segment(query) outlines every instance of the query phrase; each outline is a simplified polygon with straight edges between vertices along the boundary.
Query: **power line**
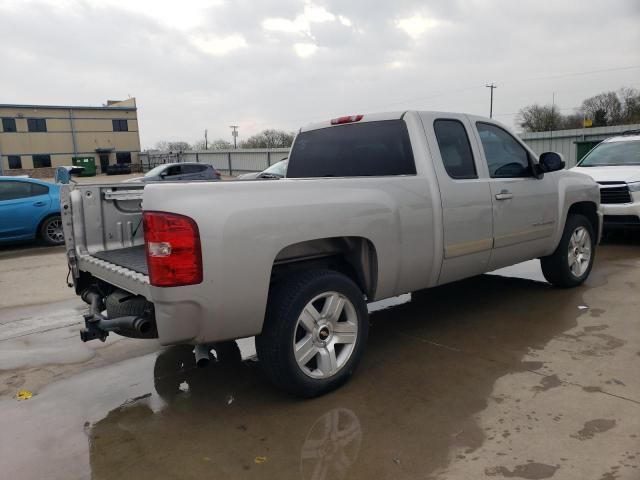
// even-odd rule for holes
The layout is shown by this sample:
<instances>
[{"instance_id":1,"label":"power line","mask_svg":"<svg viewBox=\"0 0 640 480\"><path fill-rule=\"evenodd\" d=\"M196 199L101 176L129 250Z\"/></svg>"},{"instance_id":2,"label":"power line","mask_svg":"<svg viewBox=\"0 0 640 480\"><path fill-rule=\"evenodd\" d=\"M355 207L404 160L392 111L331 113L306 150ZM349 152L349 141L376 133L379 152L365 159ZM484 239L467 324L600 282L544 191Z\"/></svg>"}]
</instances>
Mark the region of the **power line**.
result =
<instances>
[{"instance_id":1,"label":"power line","mask_svg":"<svg viewBox=\"0 0 640 480\"><path fill-rule=\"evenodd\" d=\"M234 149L237 149L237 144L238 130L239 126L235 125L231 125L233 126L228 127L232 129L232 134L234 145Z\"/></svg>"},{"instance_id":2,"label":"power line","mask_svg":"<svg viewBox=\"0 0 640 480\"><path fill-rule=\"evenodd\" d=\"M523 81L542 80L546 79L563 78L593 74L598 73L602 73L625 70L640 69L640 65L633 66L617 67L612 68L569 73L564 74L544 76L530 77L526 77L518 78L501 82L503 84L514 83Z\"/></svg>"},{"instance_id":3,"label":"power line","mask_svg":"<svg viewBox=\"0 0 640 480\"><path fill-rule=\"evenodd\" d=\"M485 87L490 88L491 93L490 94L490 118L492 118L493 114L493 97L494 89L498 88L497 87L494 83L489 84L485 85Z\"/></svg>"}]
</instances>

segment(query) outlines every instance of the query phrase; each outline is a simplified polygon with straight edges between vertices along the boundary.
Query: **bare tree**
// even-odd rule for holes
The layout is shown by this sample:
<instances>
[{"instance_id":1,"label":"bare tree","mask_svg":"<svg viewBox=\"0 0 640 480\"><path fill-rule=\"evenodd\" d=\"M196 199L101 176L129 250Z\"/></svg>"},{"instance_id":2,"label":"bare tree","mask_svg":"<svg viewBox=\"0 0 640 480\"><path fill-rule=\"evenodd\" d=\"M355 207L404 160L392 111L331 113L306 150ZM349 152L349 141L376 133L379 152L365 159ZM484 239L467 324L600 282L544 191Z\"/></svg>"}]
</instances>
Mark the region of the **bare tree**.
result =
<instances>
[{"instance_id":1,"label":"bare tree","mask_svg":"<svg viewBox=\"0 0 640 480\"><path fill-rule=\"evenodd\" d=\"M294 133L289 133L281 130L267 129L239 143L241 148L283 148L290 147L293 142L294 137Z\"/></svg>"},{"instance_id":2,"label":"bare tree","mask_svg":"<svg viewBox=\"0 0 640 480\"><path fill-rule=\"evenodd\" d=\"M616 92L610 91L593 96L583 101L581 108L587 118L592 119L594 127L599 126L616 125L622 123L623 115L622 108L622 104Z\"/></svg>"},{"instance_id":3,"label":"bare tree","mask_svg":"<svg viewBox=\"0 0 640 480\"><path fill-rule=\"evenodd\" d=\"M619 97L622 104L623 116L625 123L640 123L640 92L638 89L623 87L618 92Z\"/></svg>"},{"instance_id":4,"label":"bare tree","mask_svg":"<svg viewBox=\"0 0 640 480\"><path fill-rule=\"evenodd\" d=\"M190 149L189 143L182 141L160 141L155 144L155 149L165 152L177 152L186 151Z\"/></svg>"},{"instance_id":5,"label":"bare tree","mask_svg":"<svg viewBox=\"0 0 640 480\"><path fill-rule=\"evenodd\" d=\"M530 132L547 131L562 128L563 124L563 119L557 108L551 105L543 105L533 104L521 109L518 114L516 120L520 127L525 131Z\"/></svg>"},{"instance_id":6,"label":"bare tree","mask_svg":"<svg viewBox=\"0 0 640 480\"><path fill-rule=\"evenodd\" d=\"M223 139L219 139L208 142L207 149L210 150L228 150L233 149L233 145L229 142ZM205 150L205 141L199 141L192 145L192 150Z\"/></svg>"},{"instance_id":7,"label":"bare tree","mask_svg":"<svg viewBox=\"0 0 640 480\"><path fill-rule=\"evenodd\" d=\"M562 116L561 125L559 128L564 129L574 129L583 128L584 124L584 115L580 112Z\"/></svg>"}]
</instances>

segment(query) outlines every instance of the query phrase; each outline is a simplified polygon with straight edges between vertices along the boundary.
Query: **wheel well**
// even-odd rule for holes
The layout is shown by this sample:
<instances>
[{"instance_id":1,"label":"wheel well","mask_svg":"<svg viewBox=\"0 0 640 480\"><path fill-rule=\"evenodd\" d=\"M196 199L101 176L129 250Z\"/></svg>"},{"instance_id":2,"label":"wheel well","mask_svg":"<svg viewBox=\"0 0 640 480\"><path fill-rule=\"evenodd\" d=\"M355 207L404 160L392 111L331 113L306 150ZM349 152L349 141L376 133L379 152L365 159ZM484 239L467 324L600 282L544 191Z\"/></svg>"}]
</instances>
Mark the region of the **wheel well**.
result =
<instances>
[{"instance_id":1,"label":"wheel well","mask_svg":"<svg viewBox=\"0 0 640 480\"><path fill-rule=\"evenodd\" d=\"M568 215L573 214L580 214L584 216L588 219L592 226L595 234L597 235L599 230L599 220L597 212L597 207L594 202L579 202L571 205L568 212Z\"/></svg>"},{"instance_id":2,"label":"wheel well","mask_svg":"<svg viewBox=\"0 0 640 480\"><path fill-rule=\"evenodd\" d=\"M316 239L298 243L283 248L276 257L272 269L272 282L275 282L295 271L311 268L325 268L337 271L351 278L368 298L373 298L377 285L377 254L373 243L368 239L361 237L335 237L331 238Z\"/></svg>"},{"instance_id":3,"label":"wheel well","mask_svg":"<svg viewBox=\"0 0 640 480\"><path fill-rule=\"evenodd\" d=\"M45 216L39 223L36 230L35 236L38 238L42 237L41 236L41 229L44 223L50 218L56 216L61 216L61 213L57 212L58 213L51 213Z\"/></svg>"}]
</instances>

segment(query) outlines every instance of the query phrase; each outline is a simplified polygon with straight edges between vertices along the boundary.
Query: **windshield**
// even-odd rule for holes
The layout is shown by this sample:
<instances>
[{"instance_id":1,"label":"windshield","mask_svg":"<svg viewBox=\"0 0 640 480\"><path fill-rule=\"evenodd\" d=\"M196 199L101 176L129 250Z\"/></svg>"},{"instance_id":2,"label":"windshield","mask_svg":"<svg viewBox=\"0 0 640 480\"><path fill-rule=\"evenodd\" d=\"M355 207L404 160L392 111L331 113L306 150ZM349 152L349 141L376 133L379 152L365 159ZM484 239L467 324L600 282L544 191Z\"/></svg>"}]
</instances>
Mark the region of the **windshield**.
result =
<instances>
[{"instance_id":1,"label":"windshield","mask_svg":"<svg viewBox=\"0 0 640 480\"><path fill-rule=\"evenodd\" d=\"M640 165L640 140L630 140L626 141L606 143L600 143L586 155L577 166L583 167L608 166L621 165Z\"/></svg>"},{"instance_id":2,"label":"windshield","mask_svg":"<svg viewBox=\"0 0 640 480\"><path fill-rule=\"evenodd\" d=\"M276 175L284 178L286 171L288 162L286 159L278 162L272 165L263 171L262 174L267 174Z\"/></svg>"},{"instance_id":3,"label":"windshield","mask_svg":"<svg viewBox=\"0 0 640 480\"><path fill-rule=\"evenodd\" d=\"M144 176L147 177L157 176L168 166L165 164L156 167L147 172Z\"/></svg>"}]
</instances>

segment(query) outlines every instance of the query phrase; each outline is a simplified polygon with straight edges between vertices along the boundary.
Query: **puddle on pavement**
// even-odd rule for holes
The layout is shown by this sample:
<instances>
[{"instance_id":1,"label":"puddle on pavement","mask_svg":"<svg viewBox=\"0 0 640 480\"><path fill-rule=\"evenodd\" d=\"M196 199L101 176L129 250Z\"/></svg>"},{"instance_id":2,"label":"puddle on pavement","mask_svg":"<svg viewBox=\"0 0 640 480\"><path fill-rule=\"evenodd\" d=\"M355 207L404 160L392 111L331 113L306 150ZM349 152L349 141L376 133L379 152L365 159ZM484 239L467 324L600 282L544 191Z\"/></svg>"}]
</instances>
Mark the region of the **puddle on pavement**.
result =
<instances>
[{"instance_id":1,"label":"puddle on pavement","mask_svg":"<svg viewBox=\"0 0 640 480\"><path fill-rule=\"evenodd\" d=\"M319 399L301 401L279 393L266 382L252 353L251 341L240 344L242 354L232 348L217 351L218 360L205 369L196 368L189 348L176 347L78 374L43 388L28 401L0 400L0 409L5 440L0 451L0 463L7 478L247 478L355 479L360 478L422 478L447 465L453 447L473 453L486 438L473 416L487 407L496 380L511 373L530 370L531 365L520 362L528 351L544 346L553 338L575 326L581 300L580 290L556 290L536 277L531 265L507 272L498 272L430 290L411 302L409 295L372 305L370 340L361 366L349 384ZM544 466L525 467L540 472Z\"/></svg>"}]
</instances>

